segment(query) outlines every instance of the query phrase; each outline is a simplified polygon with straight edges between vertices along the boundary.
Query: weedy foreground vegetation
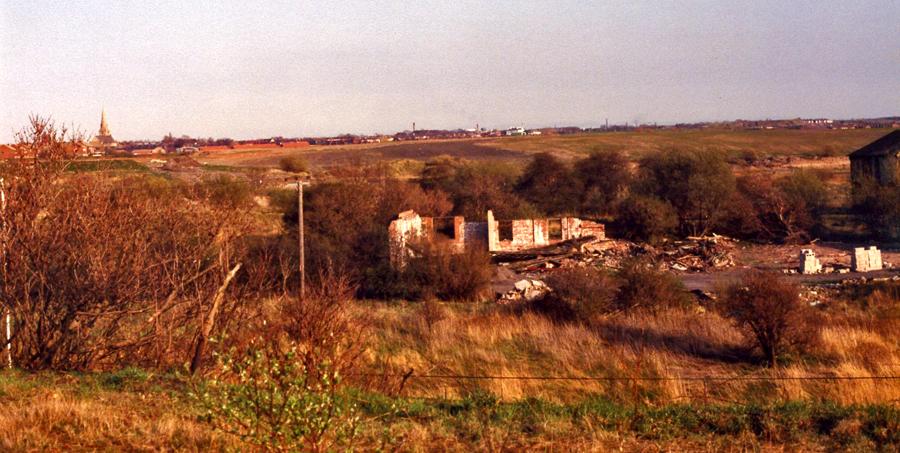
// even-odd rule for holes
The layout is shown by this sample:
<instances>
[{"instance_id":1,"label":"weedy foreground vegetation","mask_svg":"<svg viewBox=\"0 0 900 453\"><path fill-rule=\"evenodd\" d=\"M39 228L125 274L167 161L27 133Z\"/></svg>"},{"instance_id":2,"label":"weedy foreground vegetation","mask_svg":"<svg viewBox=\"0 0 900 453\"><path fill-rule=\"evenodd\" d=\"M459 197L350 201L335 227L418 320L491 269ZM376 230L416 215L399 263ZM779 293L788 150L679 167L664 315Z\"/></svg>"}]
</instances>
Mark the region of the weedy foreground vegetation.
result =
<instances>
[{"instance_id":1,"label":"weedy foreground vegetation","mask_svg":"<svg viewBox=\"0 0 900 453\"><path fill-rule=\"evenodd\" d=\"M210 174L187 181L142 169L80 167L65 155L69 138L49 121L35 117L19 138L34 158L8 161L3 167L2 250L0 304L13 320L10 357L14 366L0 373L0 448L7 450L388 450L649 450L742 451L752 449L895 451L900 445L900 341L900 288L895 284L867 285L836 292L815 308L798 296L803 290L769 273L749 273L736 282L724 282L715 299L697 301L674 276L638 259L617 269L585 268L561 269L549 281L557 290L541 300L501 307L489 300L493 266L484 252L451 253L440 243L424 247L403 271L389 267L386 224L399 212L411 208L423 214L480 216L491 208L501 217L574 214L606 219L614 233L646 241L714 232L767 242L799 242L829 232L821 218L830 207L822 195L832 189L805 170L753 185L713 152L692 150L644 157L637 164L617 152L594 153L575 165L539 154L525 167L442 158L427 162L418 181L395 180L375 166L329 168L306 193L307 294L298 298L297 192L277 187L257 187L239 176ZM886 204L882 212L861 217L860 234L876 235L895 212ZM864 195L859 204L891 196L890 188ZM308 171L304 161L284 161L285 171ZM272 202L261 207L253 197L265 197Z\"/></svg>"}]
</instances>

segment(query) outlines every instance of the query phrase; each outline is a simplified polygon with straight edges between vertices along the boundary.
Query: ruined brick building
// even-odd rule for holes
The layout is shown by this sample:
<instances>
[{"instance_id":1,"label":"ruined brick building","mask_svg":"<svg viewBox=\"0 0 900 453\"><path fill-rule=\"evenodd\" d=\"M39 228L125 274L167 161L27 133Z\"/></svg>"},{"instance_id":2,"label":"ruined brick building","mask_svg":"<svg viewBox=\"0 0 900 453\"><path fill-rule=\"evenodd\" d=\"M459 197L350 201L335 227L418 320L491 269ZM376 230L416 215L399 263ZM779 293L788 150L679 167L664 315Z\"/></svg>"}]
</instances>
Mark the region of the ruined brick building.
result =
<instances>
[{"instance_id":1,"label":"ruined brick building","mask_svg":"<svg viewBox=\"0 0 900 453\"><path fill-rule=\"evenodd\" d=\"M896 130L888 134L850 154L851 170L851 178L855 186L862 184L867 180L872 180L881 185L890 185L900 183L900 130Z\"/></svg>"},{"instance_id":2,"label":"ruined brick building","mask_svg":"<svg viewBox=\"0 0 900 453\"><path fill-rule=\"evenodd\" d=\"M413 253L408 245L417 240L432 240L438 238L446 240L461 251L468 246L483 247L490 252L510 252L545 246L568 240L589 237L605 240L605 226L599 223L572 217L502 220L497 220L489 209L484 221L468 221L462 216L433 218L423 217L412 211L401 212L389 227L390 253L392 266L402 267Z\"/></svg>"}]
</instances>

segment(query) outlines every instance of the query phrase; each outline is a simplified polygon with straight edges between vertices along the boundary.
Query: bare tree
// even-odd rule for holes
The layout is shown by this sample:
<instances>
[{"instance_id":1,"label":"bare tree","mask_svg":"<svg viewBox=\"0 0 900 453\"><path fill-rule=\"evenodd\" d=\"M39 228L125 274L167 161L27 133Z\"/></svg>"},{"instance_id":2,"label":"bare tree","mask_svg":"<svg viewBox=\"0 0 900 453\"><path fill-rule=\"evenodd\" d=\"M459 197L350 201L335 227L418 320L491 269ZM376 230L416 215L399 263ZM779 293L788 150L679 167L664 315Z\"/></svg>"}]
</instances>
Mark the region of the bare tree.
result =
<instances>
[{"instance_id":1,"label":"bare tree","mask_svg":"<svg viewBox=\"0 0 900 453\"><path fill-rule=\"evenodd\" d=\"M203 191L156 190L142 181L115 180L101 176L66 173L67 152L79 143L48 120L33 117L30 126L20 133L17 147L24 158L7 162L2 171L6 184L7 206L0 216L4 249L1 262L0 303L14 315L15 329L12 341L16 364L29 369L85 369L126 358L160 357L185 346L198 331L201 319L228 270L239 261L241 250L234 244L247 230L236 208L206 201Z\"/></svg>"},{"instance_id":2,"label":"bare tree","mask_svg":"<svg viewBox=\"0 0 900 453\"><path fill-rule=\"evenodd\" d=\"M799 288L776 274L754 271L745 275L740 281L733 284L726 289L720 308L724 316L732 319L751 345L760 349L769 366L775 367L779 356L788 352L804 352L819 339L819 328L813 310L799 298Z\"/></svg>"}]
</instances>

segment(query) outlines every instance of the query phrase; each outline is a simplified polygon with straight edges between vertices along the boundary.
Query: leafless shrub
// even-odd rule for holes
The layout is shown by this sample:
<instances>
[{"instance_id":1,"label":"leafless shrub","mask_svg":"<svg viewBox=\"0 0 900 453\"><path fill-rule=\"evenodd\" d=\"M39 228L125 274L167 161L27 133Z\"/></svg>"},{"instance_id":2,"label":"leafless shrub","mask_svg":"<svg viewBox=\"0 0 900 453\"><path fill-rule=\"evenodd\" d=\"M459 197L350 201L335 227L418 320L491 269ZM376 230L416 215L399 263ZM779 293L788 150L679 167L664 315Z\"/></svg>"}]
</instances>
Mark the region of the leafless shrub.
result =
<instances>
[{"instance_id":1,"label":"leafless shrub","mask_svg":"<svg viewBox=\"0 0 900 453\"><path fill-rule=\"evenodd\" d=\"M293 344L297 345L298 359L302 361L308 370L315 370L324 365L343 375L349 374L355 367L363 348L367 333L364 319L354 317L350 309L355 289L348 275L327 269L320 272L308 288L305 297L301 299L291 298L282 301L280 317L272 322L273 332L276 337L283 335Z\"/></svg>"},{"instance_id":2,"label":"leafless shrub","mask_svg":"<svg viewBox=\"0 0 900 453\"><path fill-rule=\"evenodd\" d=\"M726 288L719 308L724 316L731 319L742 332L748 344L761 350L767 364L773 367L777 365L777 359L784 353L809 351L812 346L816 344L820 336L820 327L813 310L799 298L799 288L776 274L753 271L748 273L739 281Z\"/></svg>"},{"instance_id":3,"label":"leafless shrub","mask_svg":"<svg viewBox=\"0 0 900 453\"><path fill-rule=\"evenodd\" d=\"M602 270L592 267L562 269L551 275L547 282L550 287L554 289L549 295L534 302L533 307L539 311L559 320L574 320L589 321L597 316L614 310L618 288L618 283L613 276Z\"/></svg>"},{"instance_id":4,"label":"leafless shrub","mask_svg":"<svg viewBox=\"0 0 900 453\"><path fill-rule=\"evenodd\" d=\"M657 270L647 263L640 260L631 260L624 265L617 275L620 282L619 290L616 296L616 309L624 311L638 309L656 311L663 308L685 306L691 301L689 296L680 280L673 274Z\"/></svg>"},{"instance_id":5,"label":"leafless shrub","mask_svg":"<svg viewBox=\"0 0 900 453\"><path fill-rule=\"evenodd\" d=\"M2 225L2 249L0 303L12 312L15 322L13 349L15 364L28 369L87 369L115 361L161 362L174 349L190 345L197 331L198 320L206 316L211 298L227 270L240 258L234 239L244 234L244 227L231 210L221 208L205 199L173 195L157 196L150 191L131 190L133 184L120 184L103 176L67 175L63 173L66 163L60 151L75 145L50 123L36 118L20 135L20 146L41 158L13 160L3 168L7 204L0 214Z\"/></svg>"},{"instance_id":6,"label":"leafless shrub","mask_svg":"<svg viewBox=\"0 0 900 453\"><path fill-rule=\"evenodd\" d=\"M802 243L808 241L810 232L815 223L814 211L816 200L821 197L813 182L818 180L804 175L792 176L776 182L764 176L756 175L743 177L737 181L741 196L745 197L751 209L753 236L758 239L781 240L790 243Z\"/></svg>"},{"instance_id":7,"label":"leafless shrub","mask_svg":"<svg viewBox=\"0 0 900 453\"><path fill-rule=\"evenodd\" d=\"M492 271L489 257L486 252L475 247L468 247L461 251L456 250L457 245L444 241L425 241L415 246L417 257L411 260L404 270L403 281L412 286L420 299L435 297L445 300L475 300L485 297L489 288Z\"/></svg>"}]
</instances>

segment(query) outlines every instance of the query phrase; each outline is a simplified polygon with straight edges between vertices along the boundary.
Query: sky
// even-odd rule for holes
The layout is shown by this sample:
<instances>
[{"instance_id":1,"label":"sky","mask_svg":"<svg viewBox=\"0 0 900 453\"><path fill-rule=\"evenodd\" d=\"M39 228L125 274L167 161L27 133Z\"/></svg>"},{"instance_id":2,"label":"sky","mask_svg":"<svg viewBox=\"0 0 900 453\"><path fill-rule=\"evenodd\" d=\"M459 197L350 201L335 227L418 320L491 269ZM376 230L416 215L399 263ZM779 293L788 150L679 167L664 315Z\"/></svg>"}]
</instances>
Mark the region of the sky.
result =
<instances>
[{"instance_id":1,"label":"sky","mask_svg":"<svg viewBox=\"0 0 900 453\"><path fill-rule=\"evenodd\" d=\"M634 122L661 123L800 117L856 118L900 115L900 0L590 1L372 1L80 1L0 0L0 142L10 142L32 113L47 116L91 135L97 131L101 109L105 108L112 133L119 140L158 139L167 134L235 138L317 136L344 133L390 133L410 129L414 120L419 129L534 127Z\"/></svg>"}]
</instances>

